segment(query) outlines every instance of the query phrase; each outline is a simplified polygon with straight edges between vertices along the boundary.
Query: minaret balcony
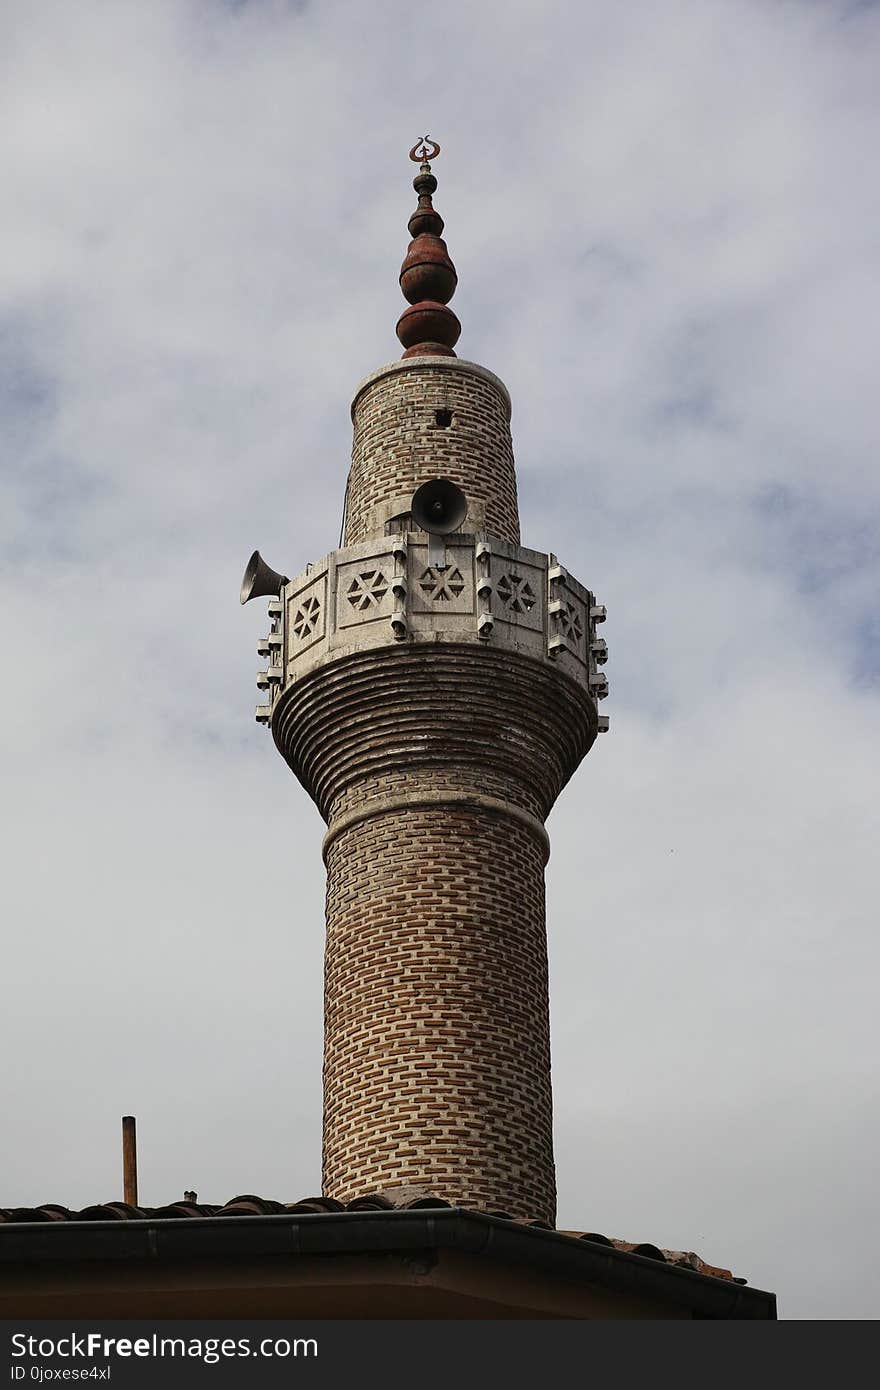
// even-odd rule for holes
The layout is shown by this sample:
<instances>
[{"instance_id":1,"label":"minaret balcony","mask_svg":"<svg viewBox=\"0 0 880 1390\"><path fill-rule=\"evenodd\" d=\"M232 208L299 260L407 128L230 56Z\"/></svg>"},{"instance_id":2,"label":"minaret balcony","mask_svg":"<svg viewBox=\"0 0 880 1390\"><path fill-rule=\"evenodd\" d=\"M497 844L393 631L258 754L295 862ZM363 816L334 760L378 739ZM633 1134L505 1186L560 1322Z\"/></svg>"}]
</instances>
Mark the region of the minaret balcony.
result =
<instances>
[{"instance_id":1,"label":"minaret balcony","mask_svg":"<svg viewBox=\"0 0 880 1390\"><path fill-rule=\"evenodd\" d=\"M281 591L283 668L273 683L278 694L328 662L384 647L452 643L500 649L549 664L578 684L594 700L607 694L607 682L598 668L607 658L607 647L596 631L605 611L593 594L558 564L556 557L481 535L455 534L440 542L422 532L375 537L334 552L293 579Z\"/></svg>"}]
</instances>

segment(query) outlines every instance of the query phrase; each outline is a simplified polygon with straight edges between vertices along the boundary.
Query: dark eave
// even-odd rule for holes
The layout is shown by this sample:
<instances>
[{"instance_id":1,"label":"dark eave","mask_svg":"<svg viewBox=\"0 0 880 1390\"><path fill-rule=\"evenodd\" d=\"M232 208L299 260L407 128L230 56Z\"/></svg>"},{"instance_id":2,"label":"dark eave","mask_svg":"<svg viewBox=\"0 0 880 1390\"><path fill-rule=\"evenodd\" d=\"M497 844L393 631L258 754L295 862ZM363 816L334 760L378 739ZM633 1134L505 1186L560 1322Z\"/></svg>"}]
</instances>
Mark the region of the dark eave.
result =
<instances>
[{"instance_id":1,"label":"dark eave","mask_svg":"<svg viewBox=\"0 0 880 1390\"><path fill-rule=\"evenodd\" d=\"M773 1294L601 1244L475 1212L450 1208L205 1217L195 1220L168 1219L24 1222L0 1225L0 1265L101 1261L143 1262L187 1260L244 1260L256 1258L452 1250L477 1259L514 1263L555 1277L648 1297L687 1308L700 1317L718 1319L776 1319L776 1300Z\"/></svg>"}]
</instances>

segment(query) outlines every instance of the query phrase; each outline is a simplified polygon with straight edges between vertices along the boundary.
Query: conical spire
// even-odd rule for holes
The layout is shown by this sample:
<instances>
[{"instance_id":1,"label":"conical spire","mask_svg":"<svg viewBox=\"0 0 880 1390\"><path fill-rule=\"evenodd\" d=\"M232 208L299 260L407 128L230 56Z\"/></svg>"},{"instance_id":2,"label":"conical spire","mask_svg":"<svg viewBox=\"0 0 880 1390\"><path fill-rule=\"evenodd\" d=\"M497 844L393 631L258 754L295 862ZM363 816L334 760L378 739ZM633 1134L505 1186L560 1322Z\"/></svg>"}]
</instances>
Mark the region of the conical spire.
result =
<instances>
[{"instance_id":1,"label":"conical spire","mask_svg":"<svg viewBox=\"0 0 880 1390\"><path fill-rule=\"evenodd\" d=\"M457 286L457 274L441 235L444 227L443 220L433 207L432 196L437 187L437 180L431 172L429 160L439 156L440 146L427 136L410 150L410 158L415 162L422 161L413 185L418 195L418 207L409 219L408 229L412 238L399 277L402 291L411 306L404 311L396 326L397 335L404 347L403 358L424 355L455 356L454 347L462 329L456 316L447 306Z\"/></svg>"}]
</instances>

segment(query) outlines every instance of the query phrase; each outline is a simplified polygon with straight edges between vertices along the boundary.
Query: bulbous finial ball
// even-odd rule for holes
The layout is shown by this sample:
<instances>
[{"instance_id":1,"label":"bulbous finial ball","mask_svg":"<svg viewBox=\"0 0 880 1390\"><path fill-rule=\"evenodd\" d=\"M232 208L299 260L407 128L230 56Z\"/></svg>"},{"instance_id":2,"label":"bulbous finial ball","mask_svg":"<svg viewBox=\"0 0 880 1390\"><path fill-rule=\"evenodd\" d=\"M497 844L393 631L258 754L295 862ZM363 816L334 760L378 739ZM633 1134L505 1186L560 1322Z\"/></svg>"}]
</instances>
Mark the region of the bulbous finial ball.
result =
<instances>
[{"instance_id":1,"label":"bulbous finial ball","mask_svg":"<svg viewBox=\"0 0 880 1390\"><path fill-rule=\"evenodd\" d=\"M403 294L413 307L405 311L397 325L397 334L406 349L404 357L423 352L427 354L454 355L453 347L462 329L455 315L445 307L457 287L457 274L441 235L444 225L442 218L433 207L432 196L437 187L437 180L430 170L429 159L435 159L440 151L439 145L426 136L410 150L410 158L417 162L421 160L420 169L412 183L418 195L418 206L409 219L408 228L412 239L401 268L399 281Z\"/></svg>"},{"instance_id":2,"label":"bulbous finial ball","mask_svg":"<svg viewBox=\"0 0 880 1390\"><path fill-rule=\"evenodd\" d=\"M408 222L408 229L412 238L416 238L422 234L427 233L439 238L442 234L444 223L443 218L432 208L423 208L419 207L411 216Z\"/></svg>"},{"instance_id":3,"label":"bulbous finial ball","mask_svg":"<svg viewBox=\"0 0 880 1390\"><path fill-rule=\"evenodd\" d=\"M404 311L396 326L396 333L405 350L403 356L428 355L442 355L455 356L454 346L460 336L461 326L455 314L443 303L423 299Z\"/></svg>"},{"instance_id":4,"label":"bulbous finial ball","mask_svg":"<svg viewBox=\"0 0 880 1390\"><path fill-rule=\"evenodd\" d=\"M433 174L426 172L428 165L424 164L420 172L413 181L413 187L419 195L419 206L409 219L408 228L413 239L424 232L438 237L442 234L444 223L442 217L432 208L431 195L436 191L437 181Z\"/></svg>"},{"instance_id":5,"label":"bulbous finial ball","mask_svg":"<svg viewBox=\"0 0 880 1390\"><path fill-rule=\"evenodd\" d=\"M401 268L399 282L405 298L412 304L427 299L447 303L453 296L457 283L457 275L443 240L438 236L424 231L411 242Z\"/></svg>"}]
</instances>

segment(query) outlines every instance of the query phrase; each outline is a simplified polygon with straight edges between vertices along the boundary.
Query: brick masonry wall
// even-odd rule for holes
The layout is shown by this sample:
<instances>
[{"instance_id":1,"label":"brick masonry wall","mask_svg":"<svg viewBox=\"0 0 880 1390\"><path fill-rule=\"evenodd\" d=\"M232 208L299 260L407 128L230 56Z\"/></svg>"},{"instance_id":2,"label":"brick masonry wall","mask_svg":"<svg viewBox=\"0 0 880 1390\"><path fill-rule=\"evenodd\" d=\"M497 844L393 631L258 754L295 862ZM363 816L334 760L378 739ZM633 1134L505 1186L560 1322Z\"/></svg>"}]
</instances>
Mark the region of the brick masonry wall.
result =
<instances>
[{"instance_id":1,"label":"brick masonry wall","mask_svg":"<svg viewBox=\"0 0 880 1390\"><path fill-rule=\"evenodd\" d=\"M346 546L366 538L377 527L371 524L371 513L377 505L414 492L421 483L435 477L447 477L461 487L471 503L480 504L483 520L481 525L466 526L520 544L516 486L510 427L510 402L503 384L482 369L456 359L434 358L407 360L369 378L356 395L352 410L354 441L348 485L345 536ZM453 421L446 427L437 426L436 413L450 409Z\"/></svg>"},{"instance_id":2,"label":"brick masonry wall","mask_svg":"<svg viewBox=\"0 0 880 1390\"><path fill-rule=\"evenodd\" d=\"M442 805L375 815L339 834L328 850L325 1042L324 1192L345 1201L367 1192L415 1182L457 1204L555 1221L543 856L540 844L519 825L499 815Z\"/></svg>"},{"instance_id":3,"label":"brick masonry wall","mask_svg":"<svg viewBox=\"0 0 880 1390\"><path fill-rule=\"evenodd\" d=\"M553 1222L554 1196L544 895L545 815L596 736L595 707L583 689L552 666L511 651L442 644L375 649L327 663L284 691L272 721L274 740L327 819L327 945L325 991L324 1191L343 1201L379 1189L417 1183L452 1202Z\"/></svg>"}]
</instances>

